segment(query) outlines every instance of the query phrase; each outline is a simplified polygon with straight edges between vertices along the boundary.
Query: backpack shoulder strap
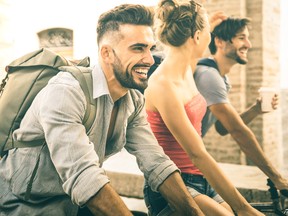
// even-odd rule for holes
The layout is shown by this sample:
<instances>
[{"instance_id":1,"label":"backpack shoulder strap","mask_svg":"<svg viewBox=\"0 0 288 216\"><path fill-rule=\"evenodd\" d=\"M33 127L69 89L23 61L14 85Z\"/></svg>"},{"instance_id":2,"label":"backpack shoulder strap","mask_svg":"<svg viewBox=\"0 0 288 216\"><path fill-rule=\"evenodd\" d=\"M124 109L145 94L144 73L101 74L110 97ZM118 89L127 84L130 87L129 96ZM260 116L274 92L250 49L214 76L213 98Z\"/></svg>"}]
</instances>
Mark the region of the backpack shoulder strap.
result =
<instances>
[{"instance_id":1,"label":"backpack shoulder strap","mask_svg":"<svg viewBox=\"0 0 288 216\"><path fill-rule=\"evenodd\" d=\"M59 67L59 70L67 72L70 72L78 81L85 95L87 103L87 107L85 113L83 121L83 123L86 129L86 132L88 132L90 128L91 128L95 118L96 112L96 102L93 97L93 90L92 73L92 69L88 67L76 66L61 66L63 67Z\"/></svg>"},{"instance_id":2,"label":"backpack shoulder strap","mask_svg":"<svg viewBox=\"0 0 288 216\"><path fill-rule=\"evenodd\" d=\"M63 57L48 49L44 48L37 50L29 53L11 62L5 69L7 73L11 73L18 69L24 68L26 67L45 66L53 68L57 68L64 65L72 65L72 63L67 60Z\"/></svg>"},{"instance_id":3,"label":"backpack shoulder strap","mask_svg":"<svg viewBox=\"0 0 288 216\"><path fill-rule=\"evenodd\" d=\"M219 71L218 67L216 63L213 59L209 58L203 58L199 60L197 64L198 65L202 65L212 67Z\"/></svg>"}]
</instances>

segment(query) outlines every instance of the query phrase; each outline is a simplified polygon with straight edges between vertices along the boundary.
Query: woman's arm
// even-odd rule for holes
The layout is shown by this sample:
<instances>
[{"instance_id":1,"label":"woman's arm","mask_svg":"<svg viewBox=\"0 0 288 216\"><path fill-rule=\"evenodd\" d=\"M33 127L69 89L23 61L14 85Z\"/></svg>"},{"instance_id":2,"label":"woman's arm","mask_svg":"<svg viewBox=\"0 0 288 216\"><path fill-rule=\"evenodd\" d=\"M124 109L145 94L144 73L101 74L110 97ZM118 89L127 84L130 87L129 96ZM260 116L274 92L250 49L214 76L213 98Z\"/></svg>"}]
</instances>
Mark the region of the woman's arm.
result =
<instances>
[{"instance_id":1,"label":"woman's arm","mask_svg":"<svg viewBox=\"0 0 288 216\"><path fill-rule=\"evenodd\" d=\"M174 87L163 82L156 85L151 84L150 88L146 93L146 104L149 109L153 107L159 111L164 122L175 138L190 157L192 161L202 172L212 186L235 211L240 213L244 210L246 215L256 215L253 209L225 175L216 162L206 150L201 138L191 123L186 114L183 103L180 98L181 98Z\"/></svg>"}]
</instances>

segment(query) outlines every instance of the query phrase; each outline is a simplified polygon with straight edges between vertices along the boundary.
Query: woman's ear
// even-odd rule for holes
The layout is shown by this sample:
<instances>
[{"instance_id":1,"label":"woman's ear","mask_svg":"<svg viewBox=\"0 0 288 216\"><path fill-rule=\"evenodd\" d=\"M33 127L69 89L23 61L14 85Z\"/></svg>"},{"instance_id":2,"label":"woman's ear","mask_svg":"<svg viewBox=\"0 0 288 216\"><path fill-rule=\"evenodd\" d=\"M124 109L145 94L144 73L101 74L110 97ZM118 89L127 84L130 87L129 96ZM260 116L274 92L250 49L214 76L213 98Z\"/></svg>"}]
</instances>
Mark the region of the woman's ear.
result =
<instances>
[{"instance_id":1,"label":"woman's ear","mask_svg":"<svg viewBox=\"0 0 288 216\"><path fill-rule=\"evenodd\" d=\"M112 50L111 46L107 45L102 45L100 49L100 54L104 62L108 63L112 63L114 61L114 57L113 48Z\"/></svg>"},{"instance_id":2,"label":"woman's ear","mask_svg":"<svg viewBox=\"0 0 288 216\"><path fill-rule=\"evenodd\" d=\"M193 37L195 44L198 44L196 45L200 44L200 30L198 30L194 33L194 37Z\"/></svg>"}]
</instances>

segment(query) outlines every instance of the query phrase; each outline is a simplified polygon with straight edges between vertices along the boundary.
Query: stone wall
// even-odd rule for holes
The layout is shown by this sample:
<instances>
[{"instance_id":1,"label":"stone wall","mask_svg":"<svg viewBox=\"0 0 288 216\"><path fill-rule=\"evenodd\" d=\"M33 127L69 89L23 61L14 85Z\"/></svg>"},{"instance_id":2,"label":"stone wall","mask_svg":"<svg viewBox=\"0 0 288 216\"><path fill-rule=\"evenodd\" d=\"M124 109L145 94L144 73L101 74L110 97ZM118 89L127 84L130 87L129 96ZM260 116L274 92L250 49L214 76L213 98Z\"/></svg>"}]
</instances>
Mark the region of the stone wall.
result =
<instances>
[{"instance_id":1,"label":"stone wall","mask_svg":"<svg viewBox=\"0 0 288 216\"><path fill-rule=\"evenodd\" d=\"M282 128L283 152L283 169L286 170L284 173L288 173L288 162L287 164L288 158L288 110L288 89L282 89L281 94L281 104L282 124Z\"/></svg>"},{"instance_id":2,"label":"stone wall","mask_svg":"<svg viewBox=\"0 0 288 216\"><path fill-rule=\"evenodd\" d=\"M278 87L280 83L279 43L280 23L280 1L265 1L259 0L257 1L250 1L251 3L247 5L248 16L251 16L253 28L252 42L254 46L249 56L250 60L247 73L247 95L252 96L247 98L247 103L250 104L253 102L253 98L258 94L255 90L262 86L269 86ZM279 110L270 114L266 114L261 117L259 117L250 125L263 148L266 153L269 153L269 158L273 161L276 166L281 167L282 165L282 159L281 155L282 151L282 138L281 134L282 130L281 119L281 113L279 108Z\"/></svg>"}]
</instances>

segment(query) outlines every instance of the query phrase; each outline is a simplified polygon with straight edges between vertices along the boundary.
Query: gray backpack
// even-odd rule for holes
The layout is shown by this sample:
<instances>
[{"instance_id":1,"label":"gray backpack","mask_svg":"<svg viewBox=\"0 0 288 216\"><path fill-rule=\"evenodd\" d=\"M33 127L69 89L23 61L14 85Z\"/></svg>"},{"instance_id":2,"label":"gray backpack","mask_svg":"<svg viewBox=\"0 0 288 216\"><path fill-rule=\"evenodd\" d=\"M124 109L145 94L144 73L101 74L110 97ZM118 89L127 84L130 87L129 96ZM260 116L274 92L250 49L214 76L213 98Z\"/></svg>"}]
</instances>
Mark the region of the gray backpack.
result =
<instances>
[{"instance_id":1,"label":"gray backpack","mask_svg":"<svg viewBox=\"0 0 288 216\"><path fill-rule=\"evenodd\" d=\"M69 72L78 80L87 100L87 107L83 122L87 131L89 130L95 117L95 101L92 97L92 87L91 68L89 68L90 62L89 58L87 57L77 63L70 61L59 55L47 49L41 49L27 54L11 62L5 69L7 73L0 86L0 159L10 149L15 148L39 146L43 144L46 140L38 140L31 142L20 142L12 139L12 135L13 131L19 128L21 121L36 95L48 83L49 79L55 75L60 71L65 71Z\"/></svg>"}]
</instances>

